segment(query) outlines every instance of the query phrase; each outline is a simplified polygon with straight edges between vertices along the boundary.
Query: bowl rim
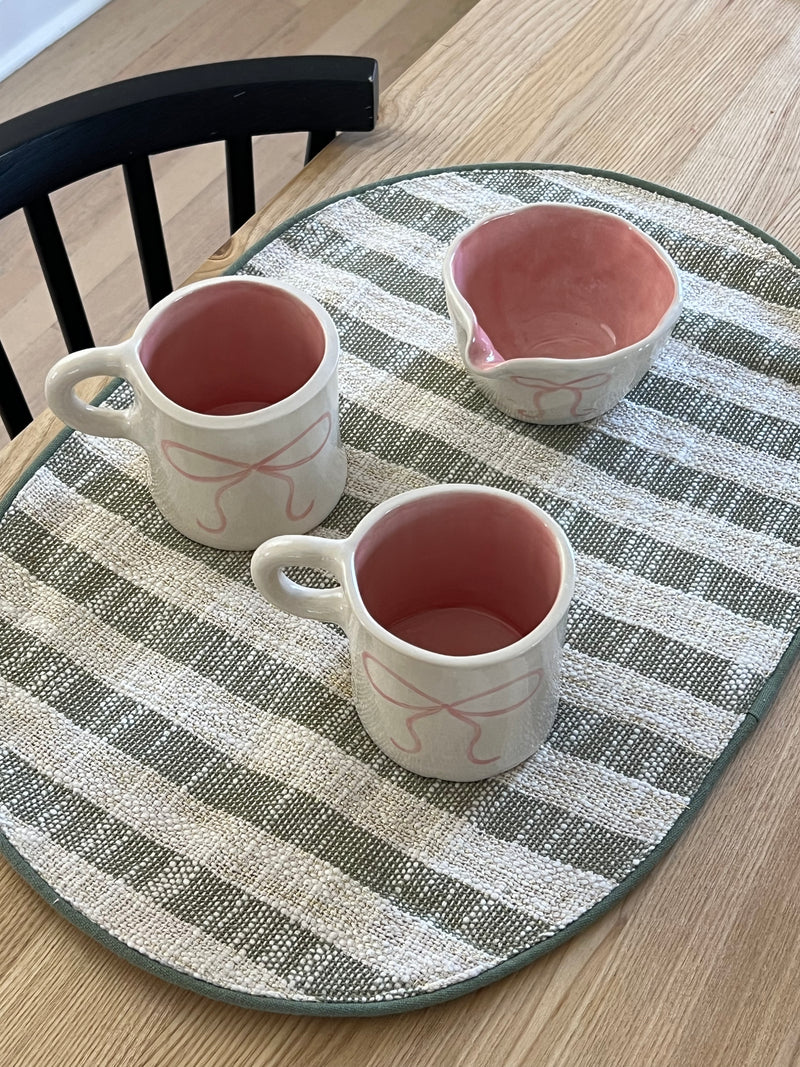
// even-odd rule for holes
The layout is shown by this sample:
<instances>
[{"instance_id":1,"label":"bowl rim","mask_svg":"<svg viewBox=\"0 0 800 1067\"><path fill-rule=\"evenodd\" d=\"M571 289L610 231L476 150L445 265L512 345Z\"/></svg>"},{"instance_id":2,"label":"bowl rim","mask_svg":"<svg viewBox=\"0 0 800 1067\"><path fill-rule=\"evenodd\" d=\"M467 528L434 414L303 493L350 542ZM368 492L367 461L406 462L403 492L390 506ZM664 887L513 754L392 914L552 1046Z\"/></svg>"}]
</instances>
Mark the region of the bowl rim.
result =
<instances>
[{"instance_id":1,"label":"bowl rim","mask_svg":"<svg viewBox=\"0 0 800 1067\"><path fill-rule=\"evenodd\" d=\"M518 375L528 369L550 369L567 366L598 370L613 366L643 348L649 348L654 341L671 331L680 316L683 306L683 287L678 267L666 249L647 233L622 215L590 206L554 201L539 201L502 209L485 216L461 231L448 245L443 259L442 274L448 306L452 319L459 318L467 330L468 338L465 349L461 352L462 360L470 373L483 379L509 376L511 372ZM456 284L453 274L453 263L456 253L464 240L485 225L509 216L553 207L569 211L597 215L615 220L634 232L650 246L667 266L673 278L674 290L672 301L651 331L633 343L606 354L565 359L551 356L533 356L504 359L489 368L480 368L469 358L469 351L475 339L475 329L478 324L475 312Z\"/></svg>"}]
</instances>

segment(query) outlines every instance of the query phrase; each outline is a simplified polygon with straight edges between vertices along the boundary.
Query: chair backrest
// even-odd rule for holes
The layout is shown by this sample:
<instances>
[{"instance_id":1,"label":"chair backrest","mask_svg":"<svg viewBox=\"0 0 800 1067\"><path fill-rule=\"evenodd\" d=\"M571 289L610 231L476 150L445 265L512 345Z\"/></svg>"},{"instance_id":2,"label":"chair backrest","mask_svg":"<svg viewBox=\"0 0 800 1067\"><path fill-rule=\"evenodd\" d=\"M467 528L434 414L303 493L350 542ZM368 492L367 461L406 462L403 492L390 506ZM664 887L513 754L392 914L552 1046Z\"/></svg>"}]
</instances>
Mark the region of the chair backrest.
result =
<instances>
[{"instance_id":1,"label":"chair backrest","mask_svg":"<svg viewBox=\"0 0 800 1067\"><path fill-rule=\"evenodd\" d=\"M117 82L52 103L0 124L0 218L23 209L68 351L93 346L91 331L49 197L52 192L82 178L116 166L122 166L148 301L150 306L173 290L149 158L153 154L214 141L225 141L230 228L234 233L255 211L252 135L308 131L306 163L340 131L373 130L377 115L378 71L375 59L344 56L305 56L253 59L182 68ZM33 418L7 355L0 344L0 416L12 438Z\"/></svg>"}]
</instances>

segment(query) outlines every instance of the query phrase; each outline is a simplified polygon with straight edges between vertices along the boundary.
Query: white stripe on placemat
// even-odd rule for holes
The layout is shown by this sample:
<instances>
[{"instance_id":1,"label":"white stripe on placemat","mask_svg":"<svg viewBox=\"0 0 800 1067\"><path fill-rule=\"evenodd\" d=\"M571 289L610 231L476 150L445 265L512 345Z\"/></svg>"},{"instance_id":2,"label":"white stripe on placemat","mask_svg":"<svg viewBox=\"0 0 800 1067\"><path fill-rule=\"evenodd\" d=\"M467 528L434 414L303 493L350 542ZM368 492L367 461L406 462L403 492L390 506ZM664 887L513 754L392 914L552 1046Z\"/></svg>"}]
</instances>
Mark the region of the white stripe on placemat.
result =
<instances>
[{"instance_id":1,"label":"white stripe on placemat","mask_svg":"<svg viewBox=\"0 0 800 1067\"><path fill-rule=\"evenodd\" d=\"M241 951L214 938L156 904L152 899L56 843L45 833L13 816L0 804L0 827L11 844L23 857L35 859L36 870L52 890L94 923L142 955L159 962L168 958L170 967L204 981L217 984L224 973L227 988L261 996L286 997L300 1002L315 999L299 991L282 975L249 958Z\"/></svg>"},{"instance_id":2,"label":"white stripe on placemat","mask_svg":"<svg viewBox=\"0 0 800 1067\"><path fill-rule=\"evenodd\" d=\"M315 219L342 235L343 240L350 242L355 240L359 246L392 256L405 265L422 274L441 279L443 258L448 244L432 235L404 225L374 211L361 201L355 198L348 197L327 206L315 215Z\"/></svg>"},{"instance_id":3,"label":"white stripe on placemat","mask_svg":"<svg viewBox=\"0 0 800 1067\"><path fill-rule=\"evenodd\" d=\"M348 466L346 491L349 496L374 506L402 492L431 485L435 482L425 474L397 463L393 463L349 445L347 451Z\"/></svg>"},{"instance_id":4,"label":"white stripe on placemat","mask_svg":"<svg viewBox=\"0 0 800 1067\"><path fill-rule=\"evenodd\" d=\"M74 436L80 440L81 445L87 452L95 454L115 469L121 472L127 477L140 484L149 487L150 481L150 467L147 455L142 448L125 439L100 437L88 435L75 431Z\"/></svg>"},{"instance_id":5,"label":"white stripe on placemat","mask_svg":"<svg viewBox=\"0 0 800 1067\"><path fill-rule=\"evenodd\" d=\"M790 642L792 634L751 619L669 586L659 585L630 572L620 572L604 560L588 555L576 554L576 598L603 615L659 633L688 647L730 660L755 671L767 671L778 661Z\"/></svg>"},{"instance_id":6,"label":"white stripe on placemat","mask_svg":"<svg viewBox=\"0 0 800 1067\"><path fill-rule=\"evenodd\" d=\"M243 767L304 790L398 850L440 874L457 879L483 893L496 892L495 874L502 870L503 892L500 897L507 905L558 925L614 886L599 875L539 855L518 844L497 839L463 819L403 790L336 746L332 741L299 723L288 722L236 696L210 680L111 629L84 608L37 581L10 560L0 571L0 613L115 691L189 731ZM32 609L19 618L13 588L24 581ZM191 692L191 701L155 699L168 680L170 693ZM536 892L535 885L556 887L557 908L546 894ZM284 744L286 733L291 734L291 745Z\"/></svg>"},{"instance_id":7,"label":"white stripe on placemat","mask_svg":"<svg viewBox=\"0 0 800 1067\"><path fill-rule=\"evenodd\" d=\"M772 342L796 348L800 345L800 309L785 308L743 291L724 286L718 282L687 272L682 272L681 276L684 288L684 301L686 307L724 322L733 323L758 335L767 343ZM783 266L791 270L791 265L784 261Z\"/></svg>"},{"instance_id":8,"label":"white stripe on placemat","mask_svg":"<svg viewBox=\"0 0 800 1067\"><path fill-rule=\"evenodd\" d=\"M771 378L734 362L721 359L709 354L697 346L672 338L670 342L655 358L653 368L658 375L690 386L698 391L762 415L773 417L800 425L800 389L779 378Z\"/></svg>"},{"instance_id":9,"label":"white stripe on placemat","mask_svg":"<svg viewBox=\"0 0 800 1067\"><path fill-rule=\"evenodd\" d=\"M564 659L562 679L562 696L565 701L631 725L639 725L661 736L671 738L686 748L708 759L716 759L741 723L741 716L732 711L705 701L623 667L572 649Z\"/></svg>"},{"instance_id":10,"label":"white stripe on placemat","mask_svg":"<svg viewBox=\"0 0 800 1067\"><path fill-rule=\"evenodd\" d=\"M85 434L79 431L74 431L74 437L78 438L87 450L95 452L113 466L123 472L129 477L144 485L149 485L150 477L150 466L148 457L144 449L132 441L121 438L109 438Z\"/></svg>"},{"instance_id":11,"label":"white stripe on placemat","mask_svg":"<svg viewBox=\"0 0 800 1067\"><path fill-rule=\"evenodd\" d=\"M523 201L518 196L502 193L458 173L440 173L416 177L403 183L403 188L407 193L438 205L474 221L493 213L519 207Z\"/></svg>"},{"instance_id":12,"label":"white stripe on placemat","mask_svg":"<svg viewBox=\"0 0 800 1067\"><path fill-rule=\"evenodd\" d=\"M0 742L49 778L59 776L68 765L73 792L169 851L201 866L228 884L265 903L344 954L391 977L414 983L425 979L431 970L452 975L475 972L497 962L497 958L404 910L319 857L222 810L208 806L146 766L68 720L25 691L9 685L8 708L15 714L13 723L0 719ZM320 893L321 885L336 887L334 892Z\"/></svg>"},{"instance_id":13,"label":"white stripe on placemat","mask_svg":"<svg viewBox=\"0 0 800 1067\"><path fill-rule=\"evenodd\" d=\"M441 358L460 364L456 349L455 334L449 319L425 307L388 292L371 280L325 263L320 259L304 256L279 239L275 241L253 257L250 264L263 270L266 274L295 284L324 304L335 305L337 311L365 322L390 337L437 354Z\"/></svg>"},{"instance_id":14,"label":"white stripe on placemat","mask_svg":"<svg viewBox=\"0 0 800 1067\"><path fill-rule=\"evenodd\" d=\"M687 806L690 799L655 787L643 781L612 772L601 765L557 751L546 742L532 759L523 764L512 774L509 784L514 791L531 798L577 814L613 831L634 836L651 844L658 843Z\"/></svg>"},{"instance_id":15,"label":"white stripe on placemat","mask_svg":"<svg viewBox=\"0 0 800 1067\"><path fill-rule=\"evenodd\" d=\"M795 505L800 505L800 467L798 463L757 450L687 424L674 416L623 400L599 420L597 429L651 452L656 460L662 457L716 478L730 481L768 496Z\"/></svg>"}]
</instances>

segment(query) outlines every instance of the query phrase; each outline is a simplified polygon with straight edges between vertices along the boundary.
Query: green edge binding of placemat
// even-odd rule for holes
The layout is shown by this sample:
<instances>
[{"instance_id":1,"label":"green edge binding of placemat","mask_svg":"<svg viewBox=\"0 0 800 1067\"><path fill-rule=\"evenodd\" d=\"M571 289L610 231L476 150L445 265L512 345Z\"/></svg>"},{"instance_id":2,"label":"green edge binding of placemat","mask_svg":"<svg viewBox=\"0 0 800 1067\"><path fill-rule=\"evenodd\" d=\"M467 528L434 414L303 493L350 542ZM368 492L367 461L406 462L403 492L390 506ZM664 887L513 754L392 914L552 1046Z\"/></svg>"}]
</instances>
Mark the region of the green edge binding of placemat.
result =
<instances>
[{"instance_id":1,"label":"green edge binding of placemat","mask_svg":"<svg viewBox=\"0 0 800 1067\"><path fill-rule=\"evenodd\" d=\"M783 682L800 651L800 635L798 631L733 736L686 807L659 844L611 892L574 921L545 940L470 979L430 992L390 1001L364 1003L358 1002L291 1001L241 992L203 981L149 957L120 941L59 896L10 843L4 835L0 834L0 851L16 871L63 917L116 955L163 980L211 998L242 1007L285 1014L348 1017L397 1014L433 1006L472 992L510 975L566 942L606 913L646 877L692 822L729 763L772 705ZM226 269L225 274L235 274L246 261L296 223L315 213L327 205L374 188L441 173L507 170L556 170L590 175L631 185L695 207L731 221L777 249L791 264L800 268L800 257L760 228L728 212L683 193L621 173L586 167L547 163L491 163L434 168L384 179L352 189L306 208L271 231ZM0 519L5 514L18 492L41 466L51 457L73 431L66 427L45 447L0 501ZM107 385L91 402L98 406L121 384L118 378Z\"/></svg>"}]
</instances>

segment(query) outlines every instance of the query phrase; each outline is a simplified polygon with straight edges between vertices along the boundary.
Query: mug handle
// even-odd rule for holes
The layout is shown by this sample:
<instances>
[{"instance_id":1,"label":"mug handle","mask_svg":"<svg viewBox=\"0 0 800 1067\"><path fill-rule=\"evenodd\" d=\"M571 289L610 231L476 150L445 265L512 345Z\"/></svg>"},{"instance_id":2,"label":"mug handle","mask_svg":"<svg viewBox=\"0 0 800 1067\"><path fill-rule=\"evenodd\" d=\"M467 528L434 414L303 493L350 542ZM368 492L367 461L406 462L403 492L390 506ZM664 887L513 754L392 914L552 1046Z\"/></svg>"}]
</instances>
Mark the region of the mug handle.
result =
<instances>
[{"instance_id":1,"label":"mug handle","mask_svg":"<svg viewBox=\"0 0 800 1067\"><path fill-rule=\"evenodd\" d=\"M251 575L258 590L266 600L282 610L301 617L334 623L344 629L349 615L346 596L341 584L334 589L317 589L301 585L288 578L283 571L287 566L308 566L328 571L342 583L347 552L347 541L322 538L315 536L289 534L273 538L259 546L254 553L251 562Z\"/></svg>"},{"instance_id":2,"label":"mug handle","mask_svg":"<svg viewBox=\"0 0 800 1067\"><path fill-rule=\"evenodd\" d=\"M75 394L75 388L82 380L100 375L125 378L133 384L135 372L127 357L127 342L114 346L91 348L71 353L57 362L48 373L45 383L45 395L49 407L65 424L90 435L106 437L124 437L140 443L136 430L137 403L121 411L98 408L87 403Z\"/></svg>"}]
</instances>

